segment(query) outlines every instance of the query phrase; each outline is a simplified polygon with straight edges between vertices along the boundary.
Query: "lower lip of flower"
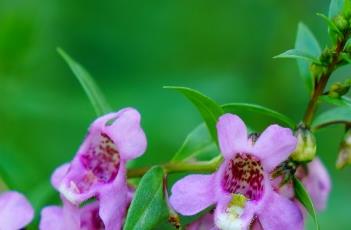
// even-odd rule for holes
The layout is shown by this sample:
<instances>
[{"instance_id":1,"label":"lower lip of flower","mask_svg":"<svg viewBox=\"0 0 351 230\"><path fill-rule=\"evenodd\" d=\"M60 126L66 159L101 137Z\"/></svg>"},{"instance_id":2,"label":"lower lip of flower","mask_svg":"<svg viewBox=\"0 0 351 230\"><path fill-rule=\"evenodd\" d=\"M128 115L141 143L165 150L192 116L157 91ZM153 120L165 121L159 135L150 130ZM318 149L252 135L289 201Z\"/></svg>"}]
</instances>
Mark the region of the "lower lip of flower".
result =
<instances>
[{"instance_id":1,"label":"lower lip of flower","mask_svg":"<svg viewBox=\"0 0 351 230\"><path fill-rule=\"evenodd\" d=\"M253 156L249 154L243 153L237 153L235 157L227 162L227 163L222 181L222 186L225 192L233 194L241 194L245 196L249 200L258 200L262 198L263 192L263 181L264 175L262 166L260 160Z\"/></svg>"}]
</instances>

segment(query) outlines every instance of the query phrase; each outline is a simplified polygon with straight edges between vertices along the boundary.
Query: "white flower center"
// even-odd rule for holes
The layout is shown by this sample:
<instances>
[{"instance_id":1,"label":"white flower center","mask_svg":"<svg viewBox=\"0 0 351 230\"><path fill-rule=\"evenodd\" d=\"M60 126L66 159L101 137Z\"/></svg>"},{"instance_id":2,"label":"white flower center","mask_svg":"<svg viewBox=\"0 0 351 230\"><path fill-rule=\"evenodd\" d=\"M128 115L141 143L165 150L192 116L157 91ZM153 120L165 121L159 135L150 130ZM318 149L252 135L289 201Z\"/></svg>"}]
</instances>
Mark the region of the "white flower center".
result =
<instances>
[{"instance_id":1,"label":"white flower center","mask_svg":"<svg viewBox=\"0 0 351 230\"><path fill-rule=\"evenodd\" d=\"M243 223L241 219L240 218L243 213L247 198L244 196L240 194L235 194L234 193L233 198L224 212L219 214L215 219L215 223L218 228L222 230L239 230L243 229Z\"/></svg>"}]
</instances>

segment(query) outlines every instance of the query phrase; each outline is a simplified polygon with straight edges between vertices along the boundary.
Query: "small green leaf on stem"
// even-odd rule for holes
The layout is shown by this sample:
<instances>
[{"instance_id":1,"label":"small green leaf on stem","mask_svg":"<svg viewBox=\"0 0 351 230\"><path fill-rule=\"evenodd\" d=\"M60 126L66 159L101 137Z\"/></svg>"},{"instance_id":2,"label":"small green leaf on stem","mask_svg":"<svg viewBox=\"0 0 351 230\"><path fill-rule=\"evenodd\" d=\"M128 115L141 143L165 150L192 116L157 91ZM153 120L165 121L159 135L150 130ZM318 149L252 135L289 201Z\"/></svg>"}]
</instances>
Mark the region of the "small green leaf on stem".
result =
<instances>
[{"instance_id":1,"label":"small green leaf on stem","mask_svg":"<svg viewBox=\"0 0 351 230\"><path fill-rule=\"evenodd\" d=\"M329 30L330 30L340 35L342 35L342 33L335 24L332 20L325 15L321 13L317 13L317 16L321 17L328 25Z\"/></svg>"},{"instance_id":2,"label":"small green leaf on stem","mask_svg":"<svg viewBox=\"0 0 351 230\"><path fill-rule=\"evenodd\" d=\"M349 106L341 106L343 107L339 107L328 110L318 115L314 120L312 124L312 128L314 129L318 129L332 124L338 124L342 123L346 124L351 123L351 107Z\"/></svg>"},{"instance_id":3,"label":"small green leaf on stem","mask_svg":"<svg viewBox=\"0 0 351 230\"><path fill-rule=\"evenodd\" d=\"M295 49L299 50L303 50L303 51L308 53L313 56L318 57L321 53L321 49L319 44L317 40L313 34L310 30L304 23L300 22L298 26L297 34L295 44ZM299 70L301 76L304 80L307 87L309 93L313 92L314 84L314 76L310 72L309 65L312 64L308 61L304 60L299 59L301 60L297 60L297 62Z\"/></svg>"},{"instance_id":4,"label":"small green leaf on stem","mask_svg":"<svg viewBox=\"0 0 351 230\"><path fill-rule=\"evenodd\" d=\"M295 177L293 179L295 195L296 197L300 202L306 209L307 211L312 217L315 223L316 227L316 229L319 229L319 226L316 213L312 200L302 183Z\"/></svg>"},{"instance_id":5,"label":"small green leaf on stem","mask_svg":"<svg viewBox=\"0 0 351 230\"><path fill-rule=\"evenodd\" d=\"M328 95L324 95L320 97L319 98L319 102L327 103L331 105L338 106L347 106L351 107L351 100L350 98L346 96L342 96L337 98L331 97Z\"/></svg>"},{"instance_id":6,"label":"small green leaf on stem","mask_svg":"<svg viewBox=\"0 0 351 230\"><path fill-rule=\"evenodd\" d=\"M172 159L172 161L182 161L187 160L191 158L197 158L200 156L205 155L208 159L212 158L219 152L206 127L204 123L202 123L194 129L189 133L180 149L176 152Z\"/></svg>"},{"instance_id":7,"label":"small green leaf on stem","mask_svg":"<svg viewBox=\"0 0 351 230\"><path fill-rule=\"evenodd\" d=\"M83 88L96 112L97 116L100 116L109 112L111 112L111 109L106 100L104 96L96 83L89 73L78 63L69 56L65 51L60 48L57 48L57 52L59 53L69 66Z\"/></svg>"},{"instance_id":8,"label":"small green leaf on stem","mask_svg":"<svg viewBox=\"0 0 351 230\"><path fill-rule=\"evenodd\" d=\"M163 218L167 218L168 214L167 206L164 199L163 188L163 181L164 173L162 168L158 166L152 168L145 174L141 180L131 204L129 208L124 227L124 230L133 230L137 229L150 230L154 228Z\"/></svg>"},{"instance_id":9,"label":"small green leaf on stem","mask_svg":"<svg viewBox=\"0 0 351 230\"><path fill-rule=\"evenodd\" d=\"M300 59L315 63L320 64L320 61L315 57L309 54L304 51L299 50L295 49L290 49L292 50L288 50L283 53L273 57L274 58L287 58Z\"/></svg>"},{"instance_id":10,"label":"small green leaf on stem","mask_svg":"<svg viewBox=\"0 0 351 230\"><path fill-rule=\"evenodd\" d=\"M264 115L270 117L279 122L293 129L295 128L296 124L292 119L276 111L260 105L245 103L230 103L222 105L222 107L225 112L234 113L245 111L248 111Z\"/></svg>"},{"instance_id":11,"label":"small green leaf on stem","mask_svg":"<svg viewBox=\"0 0 351 230\"><path fill-rule=\"evenodd\" d=\"M206 124L213 140L214 141L218 144L216 125L218 118L224 113L220 105L219 105L212 99L195 90L188 88L184 87L172 86L164 86L164 88L168 89L172 89L176 90L180 92L185 96L193 103L200 113Z\"/></svg>"}]
</instances>

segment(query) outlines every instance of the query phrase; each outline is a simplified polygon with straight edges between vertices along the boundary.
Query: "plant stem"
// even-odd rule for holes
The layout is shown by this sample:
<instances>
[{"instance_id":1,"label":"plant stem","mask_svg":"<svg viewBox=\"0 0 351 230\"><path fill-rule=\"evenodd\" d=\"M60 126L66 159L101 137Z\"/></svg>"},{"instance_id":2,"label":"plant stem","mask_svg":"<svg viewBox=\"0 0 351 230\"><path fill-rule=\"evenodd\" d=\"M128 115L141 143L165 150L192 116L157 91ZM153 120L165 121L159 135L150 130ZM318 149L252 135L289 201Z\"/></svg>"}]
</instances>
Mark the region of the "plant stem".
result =
<instances>
[{"instance_id":1,"label":"plant stem","mask_svg":"<svg viewBox=\"0 0 351 230\"><path fill-rule=\"evenodd\" d=\"M324 72L321 76L319 81L317 81L316 85L310 100L307 107L303 121L307 128L309 128L311 124L316 110L319 97L323 94L325 88L332 73L335 69L336 68L339 61L339 57L344 48L346 42L347 34L345 34L343 38L337 42L335 49L333 53L332 59L328 65L327 64L326 69Z\"/></svg>"},{"instance_id":2,"label":"plant stem","mask_svg":"<svg viewBox=\"0 0 351 230\"><path fill-rule=\"evenodd\" d=\"M191 163L189 162L171 162L161 165L161 166L165 171L166 174L184 172L214 172L218 167L222 161L222 157L218 156L210 161L202 162ZM139 177L143 176L151 167L144 167L142 168L130 169L127 174L128 178L132 178Z\"/></svg>"}]
</instances>

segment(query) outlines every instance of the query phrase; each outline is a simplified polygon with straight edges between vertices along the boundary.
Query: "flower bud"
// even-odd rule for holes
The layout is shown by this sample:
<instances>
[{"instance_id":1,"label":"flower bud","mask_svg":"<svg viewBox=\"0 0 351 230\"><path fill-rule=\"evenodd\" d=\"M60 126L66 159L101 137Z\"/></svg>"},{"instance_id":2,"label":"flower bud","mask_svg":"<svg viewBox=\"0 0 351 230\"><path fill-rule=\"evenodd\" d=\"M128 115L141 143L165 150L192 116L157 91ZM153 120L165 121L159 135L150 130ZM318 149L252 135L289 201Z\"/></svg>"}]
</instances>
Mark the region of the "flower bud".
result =
<instances>
[{"instance_id":1,"label":"flower bud","mask_svg":"<svg viewBox=\"0 0 351 230\"><path fill-rule=\"evenodd\" d=\"M340 15L339 15L335 17L334 22L336 26L340 31L344 31L348 29L349 25L349 23L345 18L344 16Z\"/></svg>"},{"instance_id":2,"label":"flower bud","mask_svg":"<svg viewBox=\"0 0 351 230\"><path fill-rule=\"evenodd\" d=\"M310 161L315 157L316 151L316 143L315 138L311 131L307 129L302 126L299 126L299 127L295 133L295 135L297 138L297 145L295 151L292 153L291 158L295 161L302 162L306 162Z\"/></svg>"},{"instance_id":3,"label":"flower bud","mask_svg":"<svg viewBox=\"0 0 351 230\"><path fill-rule=\"evenodd\" d=\"M338 158L336 163L336 167L339 169L340 169L351 163L351 128L349 128L346 132L343 140L340 145L340 148Z\"/></svg>"},{"instance_id":4,"label":"flower bud","mask_svg":"<svg viewBox=\"0 0 351 230\"><path fill-rule=\"evenodd\" d=\"M343 83L337 82L332 85L329 90L328 95L333 98L338 98L348 93L351 84L350 80L347 80Z\"/></svg>"},{"instance_id":5,"label":"flower bud","mask_svg":"<svg viewBox=\"0 0 351 230\"><path fill-rule=\"evenodd\" d=\"M321 75L323 72L324 74L325 68L323 66L313 63L309 66L310 71L312 74L312 76L316 76L317 77Z\"/></svg>"},{"instance_id":6,"label":"flower bud","mask_svg":"<svg viewBox=\"0 0 351 230\"><path fill-rule=\"evenodd\" d=\"M325 64L328 64L332 62L334 51L333 49L326 47L322 52L321 56L320 57L320 61Z\"/></svg>"}]
</instances>

